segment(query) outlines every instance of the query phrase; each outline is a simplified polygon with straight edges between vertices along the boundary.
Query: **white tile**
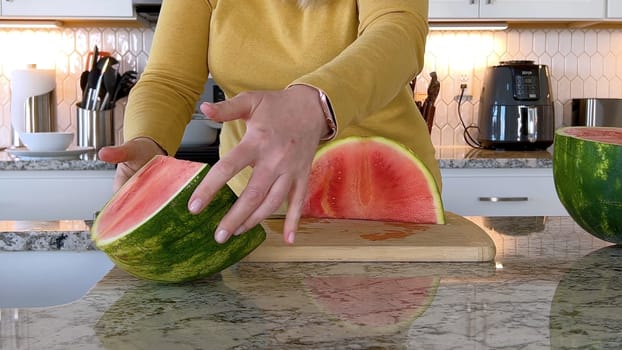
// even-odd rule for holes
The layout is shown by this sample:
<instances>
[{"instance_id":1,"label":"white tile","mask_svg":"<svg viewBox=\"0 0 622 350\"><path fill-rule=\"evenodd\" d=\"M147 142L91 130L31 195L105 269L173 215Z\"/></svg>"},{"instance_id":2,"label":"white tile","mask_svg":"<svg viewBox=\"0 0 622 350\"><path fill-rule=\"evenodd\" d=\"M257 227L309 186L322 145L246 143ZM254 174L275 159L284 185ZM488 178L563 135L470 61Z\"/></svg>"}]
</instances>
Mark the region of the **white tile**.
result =
<instances>
[{"instance_id":1,"label":"white tile","mask_svg":"<svg viewBox=\"0 0 622 350\"><path fill-rule=\"evenodd\" d=\"M585 97L599 97L597 91L597 80L591 77L589 77L583 81L583 93Z\"/></svg>"},{"instance_id":2,"label":"white tile","mask_svg":"<svg viewBox=\"0 0 622 350\"><path fill-rule=\"evenodd\" d=\"M579 77L583 79L587 79L590 75L591 69L590 71L591 66L590 63L591 61L590 56L585 53L582 53L578 55L577 60L577 72Z\"/></svg>"},{"instance_id":3,"label":"white tile","mask_svg":"<svg viewBox=\"0 0 622 350\"><path fill-rule=\"evenodd\" d=\"M547 35L545 31L535 31L533 34L533 38L531 51L536 55L538 56L542 56L546 51L547 41Z\"/></svg>"},{"instance_id":4,"label":"white tile","mask_svg":"<svg viewBox=\"0 0 622 350\"><path fill-rule=\"evenodd\" d=\"M585 32L583 31L573 30L571 36L571 52L578 56L585 52L586 47L585 36Z\"/></svg>"},{"instance_id":5,"label":"white tile","mask_svg":"<svg viewBox=\"0 0 622 350\"><path fill-rule=\"evenodd\" d=\"M596 51L601 53L605 53L610 51L611 49L611 40L612 36L610 32L605 30L598 30L596 36L597 34L597 46Z\"/></svg>"},{"instance_id":6,"label":"white tile","mask_svg":"<svg viewBox=\"0 0 622 350\"><path fill-rule=\"evenodd\" d=\"M603 76L604 66L604 60L603 55L597 52L590 56L590 69L589 76L594 77L592 78L598 79L602 77Z\"/></svg>"},{"instance_id":7,"label":"white tile","mask_svg":"<svg viewBox=\"0 0 622 350\"><path fill-rule=\"evenodd\" d=\"M605 78L610 79L614 78L616 75L616 59L615 55L611 52L604 51L602 52L606 54L605 55L603 62L603 74Z\"/></svg>"},{"instance_id":8,"label":"white tile","mask_svg":"<svg viewBox=\"0 0 622 350\"><path fill-rule=\"evenodd\" d=\"M560 31L559 36L558 50L562 55L566 55L570 53L572 48L572 31L568 30L566 31Z\"/></svg>"},{"instance_id":9,"label":"white tile","mask_svg":"<svg viewBox=\"0 0 622 350\"><path fill-rule=\"evenodd\" d=\"M590 55L594 55L597 52L598 48L598 39L597 32L595 31L586 31L588 32L584 32L584 48L582 48L578 47L577 50L583 50L586 54Z\"/></svg>"},{"instance_id":10,"label":"white tile","mask_svg":"<svg viewBox=\"0 0 622 350\"><path fill-rule=\"evenodd\" d=\"M558 53L559 53L559 31L555 30L548 30L550 31L546 31L546 36L545 34L546 40L545 45L545 49L548 54L552 56Z\"/></svg>"},{"instance_id":11,"label":"white tile","mask_svg":"<svg viewBox=\"0 0 622 350\"><path fill-rule=\"evenodd\" d=\"M519 37L519 55L525 57L529 56L532 54L534 45L534 39L533 34L532 32L527 30L528 31L524 31L520 32Z\"/></svg>"},{"instance_id":12,"label":"white tile","mask_svg":"<svg viewBox=\"0 0 622 350\"><path fill-rule=\"evenodd\" d=\"M596 85L596 92L595 96L603 98L608 98L613 96L610 96L610 84L609 80L605 78L602 78L597 80Z\"/></svg>"},{"instance_id":13,"label":"white tile","mask_svg":"<svg viewBox=\"0 0 622 350\"><path fill-rule=\"evenodd\" d=\"M578 61L577 57L573 54L567 54L564 58L563 76L567 77L567 78L572 80L575 79L578 74L579 70L578 69Z\"/></svg>"},{"instance_id":14,"label":"white tile","mask_svg":"<svg viewBox=\"0 0 622 350\"><path fill-rule=\"evenodd\" d=\"M573 97L594 97L592 96L588 96L585 94L584 85L584 81L578 78L571 80L570 85L570 95Z\"/></svg>"}]
</instances>

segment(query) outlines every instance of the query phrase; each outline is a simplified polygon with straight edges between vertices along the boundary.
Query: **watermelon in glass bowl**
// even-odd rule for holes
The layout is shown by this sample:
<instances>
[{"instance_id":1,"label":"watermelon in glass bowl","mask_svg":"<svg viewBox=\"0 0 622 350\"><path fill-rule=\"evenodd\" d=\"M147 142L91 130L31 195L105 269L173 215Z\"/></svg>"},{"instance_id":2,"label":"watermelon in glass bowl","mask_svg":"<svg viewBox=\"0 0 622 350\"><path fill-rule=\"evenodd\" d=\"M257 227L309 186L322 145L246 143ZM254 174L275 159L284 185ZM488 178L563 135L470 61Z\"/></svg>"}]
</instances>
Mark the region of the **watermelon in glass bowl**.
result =
<instances>
[{"instance_id":1,"label":"watermelon in glass bowl","mask_svg":"<svg viewBox=\"0 0 622 350\"><path fill-rule=\"evenodd\" d=\"M573 126L556 129L553 150L553 172L556 191L561 202L572 218L587 232L602 240L622 245L622 128L612 127L596 127Z\"/></svg>"}]
</instances>

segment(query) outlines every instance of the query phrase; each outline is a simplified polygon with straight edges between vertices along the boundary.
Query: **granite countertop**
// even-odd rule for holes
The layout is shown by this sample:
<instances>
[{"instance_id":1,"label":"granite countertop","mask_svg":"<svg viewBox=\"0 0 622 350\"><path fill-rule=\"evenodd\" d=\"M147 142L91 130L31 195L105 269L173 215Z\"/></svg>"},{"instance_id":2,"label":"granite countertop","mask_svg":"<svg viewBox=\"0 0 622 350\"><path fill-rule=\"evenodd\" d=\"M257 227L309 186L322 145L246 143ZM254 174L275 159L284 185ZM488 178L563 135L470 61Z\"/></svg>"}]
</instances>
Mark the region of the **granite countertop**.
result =
<instances>
[{"instance_id":1,"label":"granite countertop","mask_svg":"<svg viewBox=\"0 0 622 350\"><path fill-rule=\"evenodd\" d=\"M48 158L41 158L21 159L14 157L5 151L0 151L0 171L44 170L114 170L116 165L97 160L95 154L87 153L78 156L74 159L57 159L52 157Z\"/></svg>"},{"instance_id":2,"label":"granite countertop","mask_svg":"<svg viewBox=\"0 0 622 350\"><path fill-rule=\"evenodd\" d=\"M568 217L468 217L490 235L498 249L495 261L484 263L255 263L241 262L208 279L183 285L165 285L139 280L115 268L81 299L65 305L41 308L0 310L0 348L6 349L352 349L619 349L622 338L622 248L596 239L581 229ZM0 228L4 233L0 249L88 249L88 225L83 222L68 221L47 223L3 222Z\"/></svg>"},{"instance_id":3,"label":"granite countertop","mask_svg":"<svg viewBox=\"0 0 622 350\"><path fill-rule=\"evenodd\" d=\"M436 146L436 157L439 161L440 168L544 168L552 168L552 155L551 150L521 151L492 150L484 149L477 149L466 146Z\"/></svg>"},{"instance_id":4,"label":"granite countertop","mask_svg":"<svg viewBox=\"0 0 622 350\"><path fill-rule=\"evenodd\" d=\"M550 150L532 151L512 151L475 149L467 146L439 146L435 149L440 168L552 168L552 157ZM111 170L115 168L113 164L109 164L95 159L92 155L73 160L44 159L30 160L17 160L5 151L0 151L0 171L5 170Z\"/></svg>"}]
</instances>

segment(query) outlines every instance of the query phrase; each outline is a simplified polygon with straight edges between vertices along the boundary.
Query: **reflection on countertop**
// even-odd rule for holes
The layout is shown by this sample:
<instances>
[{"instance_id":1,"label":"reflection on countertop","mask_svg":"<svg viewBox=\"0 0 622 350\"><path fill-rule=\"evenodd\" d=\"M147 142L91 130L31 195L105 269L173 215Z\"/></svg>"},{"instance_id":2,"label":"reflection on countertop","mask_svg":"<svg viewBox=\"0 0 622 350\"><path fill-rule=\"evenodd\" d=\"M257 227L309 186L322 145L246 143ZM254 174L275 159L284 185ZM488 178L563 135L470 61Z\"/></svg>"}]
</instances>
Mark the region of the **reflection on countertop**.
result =
<instances>
[{"instance_id":1,"label":"reflection on countertop","mask_svg":"<svg viewBox=\"0 0 622 350\"><path fill-rule=\"evenodd\" d=\"M497 247L497 257L493 263L354 263L334 262L312 263L239 263L208 279L181 285L165 285L139 280L115 268L84 297L71 304L46 308L2 310L0 341L3 349L118 349L125 348L148 349L497 349L565 349L570 348L617 349L622 341L622 279L617 275L622 267L622 248L597 239L587 233L568 217L511 218L490 220L484 217L468 217L491 236ZM5 223L2 229L20 237L46 229L43 224ZM69 234L86 228L75 221L46 227Z\"/></svg>"}]
</instances>

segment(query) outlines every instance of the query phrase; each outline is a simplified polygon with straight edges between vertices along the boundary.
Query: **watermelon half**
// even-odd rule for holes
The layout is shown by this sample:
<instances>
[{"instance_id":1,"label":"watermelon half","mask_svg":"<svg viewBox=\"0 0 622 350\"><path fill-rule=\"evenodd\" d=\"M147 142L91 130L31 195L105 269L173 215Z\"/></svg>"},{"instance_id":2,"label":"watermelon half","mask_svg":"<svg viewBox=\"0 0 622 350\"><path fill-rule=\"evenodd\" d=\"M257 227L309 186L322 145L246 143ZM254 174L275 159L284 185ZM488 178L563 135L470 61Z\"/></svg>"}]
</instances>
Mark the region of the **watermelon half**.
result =
<instances>
[{"instance_id":1,"label":"watermelon half","mask_svg":"<svg viewBox=\"0 0 622 350\"><path fill-rule=\"evenodd\" d=\"M622 243L622 128L604 127L566 127L556 130L553 153L553 171L556 190L560 201L573 219L584 229L591 234L603 240L615 243Z\"/></svg>"},{"instance_id":2,"label":"watermelon half","mask_svg":"<svg viewBox=\"0 0 622 350\"><path fill-rule=\"evenodd\" d=\"M303 217L375 220L438 224L446 223L439 187L429 170L411 151L402 145L383 137L350 137L325 144L317 153L313 161L307 195L303 211Z\"/></svg>"},{"instance_id":3,"label":"watermelon half","mask_svg":"<svg viewBox=\"0 0 622 350\"><path fill-rule=\"evenodd\" d=\"M262 227L258 225L242 235L232 237L224 244L217 243L214 238L214 232L219 222L236 200L235 194L227 187L222 188L205 210L197 215L190 214L186 206L192 193L209 169L207 164L176 159L172 157L156 156L127 181L124 185L108 202L97 217L91 229L91 236L97 248L105 252L118 267L135 276L145 279L164 282L182 282L206 277L218 272L239 261L263 242L266 234Z\"/></svg>"}]
</instances>

